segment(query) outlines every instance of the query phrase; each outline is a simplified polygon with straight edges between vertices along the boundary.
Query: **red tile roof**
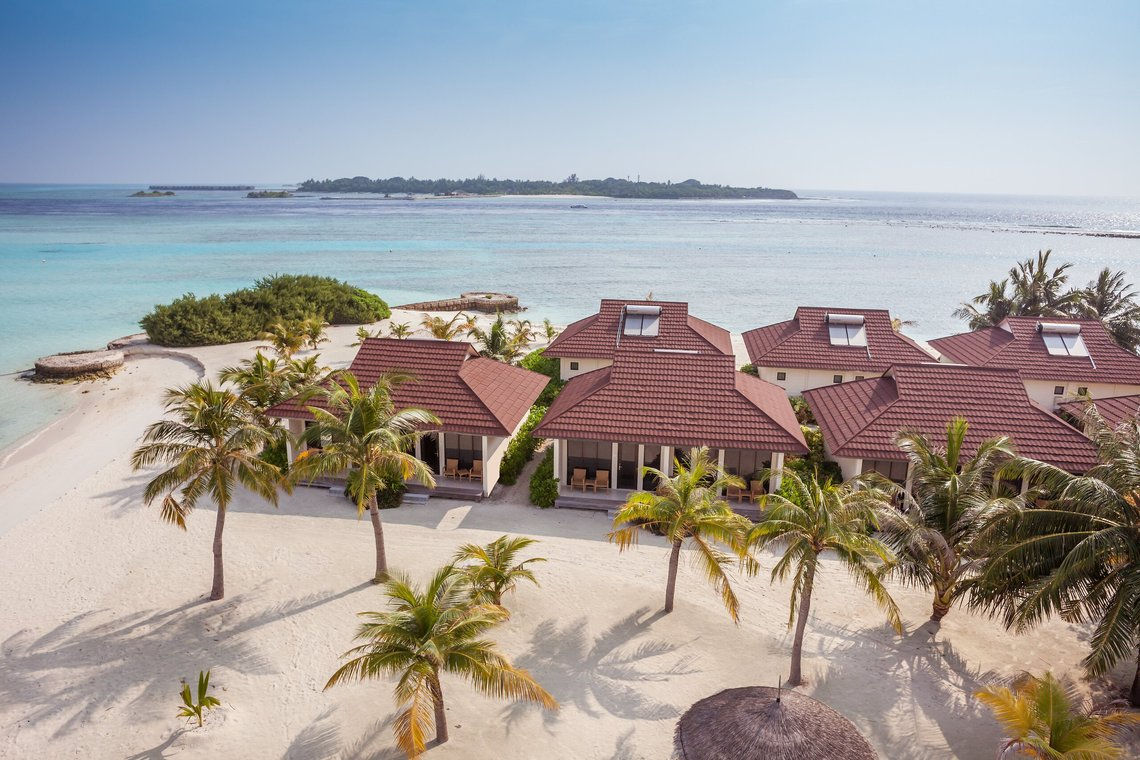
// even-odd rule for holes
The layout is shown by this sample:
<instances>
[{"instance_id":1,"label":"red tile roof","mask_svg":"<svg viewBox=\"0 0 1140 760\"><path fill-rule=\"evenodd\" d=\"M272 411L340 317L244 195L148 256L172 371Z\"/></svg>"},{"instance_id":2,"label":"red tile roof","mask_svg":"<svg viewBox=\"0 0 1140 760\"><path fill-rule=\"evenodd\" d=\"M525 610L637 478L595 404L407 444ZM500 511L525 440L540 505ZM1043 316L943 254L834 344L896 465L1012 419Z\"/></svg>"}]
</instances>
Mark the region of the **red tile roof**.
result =
<instances>
[{"instance_id":1,"label":"red tile roof","mask_svg":"<svg viewBox=\"0 0 1140 760\"><path fill-rule=\"evenodd\" d=\"M830 369L881 373L895 363L932 361L936 359L910 339L893 330L889 312L885 310L812 307L799 307L791 320L761 327L742 334L751 362L755 365L778 368ZM829 314L863 315L867 346L831 345L827 317Z\"/></svg>"},{"instance_id":2,"label":"red tile roof","mask_svg":"<svg viewBox=\"0 0 1140 760\"><path fill-rule=\"evenodd\" d=\"M442 430L477 435L510 436L548 383L547 376L479 356L470 343L435 340L409 340L370 338L363 343L349 368L365 388L371 387L383 372L401 371L412 375L415 379L399 386L393 396L397 408L418 407L431 411L442 420ZM275 406L269 411L272 417L312 419L308 406L324 407L323 399L318 397L304 403L294 399Z\"/></svg>"},{"instance_id":3,"label":"red tile roof","mask_svg":"<svg viewBox=\"0 0 1140 760\"><path fill-rule=\"evenodd\" d=\"M1096 464L1096 452L1091 442L1077 430L1030 400L1019 376L1011 370L939 364L912 364L892 366L884 377L827 386L806 391L805 396L815 415L832 456L868 459L901 460L906 458L893 441L898 430L915 430L937 441L944 441L946 424L956 416L965 417L970 424L965 444L966 454L972 455L980 441L999 435L1012 436L1019 454L1048 462L1072 472L1083 473Z\"/></svg>"},{"instance_id":4,"label":"red tile roof","mask_svg":"<svg viewBox=\"0 0 1140 760\"><path fill-rule=\"evenodd\" d=\"M733 356L663 352L621 352L614 356L614 365L571 378L535 432L544 437L687 446L707 446L804 454L807 450L803 435L783 389L736 371Z\"/></svg>"},{"instance_id":5,"label":"red tile roof","mask_svg":"<svg viewBox=\"0 0 1140 760\"><path fill-rule=\"evenodd\" d=\"M1047 380L1072 380L1140 385L1140 358L1115 344L1101 322L1095 320L1025 317L1009 317L1002 323L1010 328L992 327L932 340L931 344L949 360L968 365L1018 369L1023 378ZM1089 353L1088 357L1057 356L1049 354L1037 325L1042 322L1080 325L1080 333Z\"/></svg>"},{"instance_id":6,"label":"red tile roof","mask_svg":"<svg viewBox=\"0 0 1140 760\"><path fill-rule=\"evenodd\" d=\"M546 348L545 355L551 357L584 358L612 358L616 351L651 351L657 349L691 350L706 353L733 354L729 331L688 314L688 303L681 302L603 299L598 313L571 324ZM658 335L653 337L619 335L625 305L659 306L661 310Z\"/></svg>"},{"instance_id":7,"label":"red tile roof","mask_svg":"<svg viewBox=\"0 0 1140 760\"><path fill-rule=\"evenodd\" d=\"M1140 411L1140 394L1123 396L1101 398L1093 400L1098 412L1110 426L1115 427L1126 421L1136 418ZM1078 399L1063 403L1059 406L1059 410L1064 411L1079 420L1082 416L1086 401Z\"/></svg>"}]
</instances>

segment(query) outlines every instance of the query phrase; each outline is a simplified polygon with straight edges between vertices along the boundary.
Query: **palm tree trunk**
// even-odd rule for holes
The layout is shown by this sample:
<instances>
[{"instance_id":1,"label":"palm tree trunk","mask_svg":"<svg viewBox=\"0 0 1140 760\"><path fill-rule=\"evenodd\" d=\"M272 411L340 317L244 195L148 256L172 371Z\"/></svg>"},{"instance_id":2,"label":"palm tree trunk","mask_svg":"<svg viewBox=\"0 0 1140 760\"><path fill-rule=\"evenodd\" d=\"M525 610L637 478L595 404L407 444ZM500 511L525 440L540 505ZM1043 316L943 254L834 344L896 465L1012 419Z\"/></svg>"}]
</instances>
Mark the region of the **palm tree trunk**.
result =
<instances>
[{"instance_id":1,"label":"palm tree trunk","mask_svg":"<svg viewBox=\"0 0 1140 760\"><path fill-rule=\"evenodd\" d=\"M794 686L799 686L803 682L801 670L803 639L809 614L815 569L814 564L807 567L803 586L800 592L800 607L797 618L792 652L792 656L788 684Z\"/></svg>"},{"instance_id":2,"label":"palm tree trunk","mask_svg":"<svg viewBox=\"0 0 1140 760\"><path fill-rule=\"evenodd\" d=\"M370 498L370 516L374 532L376 551L376 570L373 580L374 584L383 583L388 578L383 527L379 514L377 497L374 492Z\"/></svg>"},{"instance_id":3,"label":"palm tree trunk","mask_svg":"<svg viewBox=\"0 0 1140 760\"><path fill-rule=\"evenodd\" d=\"M1140 707L1140 649L1138 649L1137 666L1137 670L1130 691L1130 704L1134 707Z\"/></svg>"},{"instance_id":4,"label":"palm tree trunk","mask_svg":"<svg viewBox=\"0 0 1140 760\"><path fill-rule=\"evenodd\" d=\"M436 745L446 743L449 739L448 729L441 685L437 674L431 678L430 685L434 709L434 719L436 730Z\"/></svg>"},{"instance_id":5,"label":"palm tree trunk","mask_svg":"<svg viewBox=\"0 0 1140 760\"><path fill-rule=\"evenodd\" d=\"M213 542L213 582L210 597L210 601L221 600L224 596L223 540L223 532L226 513L225 505L218 504L215 532Z\"/></svg>"},{"instance_id":6,"label":"palm tree trunk","mask_svg":"<svg viewBox=\"0 0 1140 760\"><path fill-rule=\"evenodd\" d=\"M664 612L668 613L672 612L674 605L674 598L679 561L679 556L682 544L682 540L677 540L673 542L670 556L668 574Z\"/></svg>"},{"instance_id":7,"label":"palm tree trunk","mask_svg":"<svg viewBox=\"0 0 1140 760\"><path fill-rule=\"evenodd\" d=\"M953 586L948 586L936 583L934 587L934 594L931 620L935 622L940 622L943 617L949 612L953 601Z\"/></svg>"}]
</instances>

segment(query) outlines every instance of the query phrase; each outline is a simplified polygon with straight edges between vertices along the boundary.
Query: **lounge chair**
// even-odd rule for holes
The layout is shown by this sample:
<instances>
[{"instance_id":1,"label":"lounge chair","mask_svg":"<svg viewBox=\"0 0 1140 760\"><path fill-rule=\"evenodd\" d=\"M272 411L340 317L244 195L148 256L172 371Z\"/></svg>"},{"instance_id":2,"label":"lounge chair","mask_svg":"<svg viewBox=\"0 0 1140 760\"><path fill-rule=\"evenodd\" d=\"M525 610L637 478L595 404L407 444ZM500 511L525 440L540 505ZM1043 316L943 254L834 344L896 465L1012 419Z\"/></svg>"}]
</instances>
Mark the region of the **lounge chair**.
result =
<instances>
[{"instance_id":1,"label":"lounge chair","mask_svg":"<svg viewBox=\"0 0 1140 760\"><path fill-rule=\"evenodd\" d=\"M586 471L584 468L575 468L572 473L570 484L572 490L576 487L581 487L584 492L587 486Z\"/></svg>"},{"instance_id":2,"label":"lounge chair","mask_svg":"<svg viewBox=\"0 0 1140 760\"><path fill-rule=\"evenodd\" d=\"M459 478L466 477L470 472L466 469L459 469L459 459L447 459L444 474L445 476Z\"/></svg>"},{"instance_id":3,"label":"lounge chair","mask_svg":"<svg viewBox=\"0 0 1140 760\"><path fill-rule=\"evenodd\" d=\"M741 487L729 485L726 489L726 498L734 498L739 502L741 502L743 498L743 490Z\"/></svg>"},{"instance_id":4,"label":"lounge chair","mask_svg":"<svg viewBox=\"0 0 1140 760\"><path fill-rule=\"evenodd\" d=\"M765 485L764 481L758 480L750 480L749 500L753 502L759 501L761 497L765 494Z\"/></svg>"},{"instance_id":5,"label":"lounge chair","mask_svg":"<svg viewBox=\"0 0 1140 760\"><path fill-rule=\"evenodd\" d=\"M596 478L588 484L593 487L595 494L599 488L603 488L608 489L610 486L608 470L598 470L596 473Z\"/></svg>"},{"instance_id":6,"label":"lounge chair","mask_svg":"<svg viewBox=\"0 0 1140 760\"><path fill-rule=\"evenodd\" d=\"M483 460L473 460L472 467L468 474L469 479L475 479L482 480L483 474Z\"/></svg>"}]
</instances>

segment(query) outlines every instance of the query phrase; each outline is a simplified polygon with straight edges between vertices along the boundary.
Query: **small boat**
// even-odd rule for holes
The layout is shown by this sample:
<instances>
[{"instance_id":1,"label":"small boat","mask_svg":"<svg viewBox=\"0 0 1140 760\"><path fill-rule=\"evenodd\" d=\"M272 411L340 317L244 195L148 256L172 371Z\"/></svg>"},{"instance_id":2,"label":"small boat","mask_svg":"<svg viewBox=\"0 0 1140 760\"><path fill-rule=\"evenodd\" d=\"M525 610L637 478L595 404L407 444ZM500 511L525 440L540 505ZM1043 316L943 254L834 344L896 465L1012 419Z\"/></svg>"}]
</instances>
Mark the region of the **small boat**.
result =
<instances>
[{"instance_id":1,"label":"small boat","mask_svg":"<svg viewBox=\"0 0 1140 760\"><path fill-rule=\"evenodd\" d=\"M571 205L570 208L573 209L584 209L589 208L585 205L577 204L579 205Z\"/></svg>"}]
</instances>

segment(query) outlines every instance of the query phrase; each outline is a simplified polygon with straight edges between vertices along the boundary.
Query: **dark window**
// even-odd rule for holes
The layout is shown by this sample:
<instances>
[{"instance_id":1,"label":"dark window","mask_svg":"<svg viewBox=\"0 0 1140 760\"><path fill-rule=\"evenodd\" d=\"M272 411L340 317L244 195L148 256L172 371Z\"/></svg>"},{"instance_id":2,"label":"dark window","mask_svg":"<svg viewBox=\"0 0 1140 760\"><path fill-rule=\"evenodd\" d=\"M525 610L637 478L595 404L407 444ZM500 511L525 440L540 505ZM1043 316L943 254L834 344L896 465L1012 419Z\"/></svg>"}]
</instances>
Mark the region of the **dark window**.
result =
<instances>
[{"instance_id":1,"label":"dark window","mask_svg":"<svg viewBox=\"0 0 1140 760\"><path fill-rule=\"evenodd\" d=\"M594 478L598 469L609 471L612 469L612 444L608 442L603 442L584 440L568 440L567 445L567 479L571 478L574 470L578 468L586 469L588 478ZM611 483L613 478L613 473L611 472Z\"/></svg>"},{"instance_id":2,"label":"dark window","mask_svg":"<svg viewBox=\"0 0 1140 760\"><path fill-rule=\"evenodd\" d=\"M864 460L862 470L864 474L873 471L898 484L905 483L908 464L906 461L888 460Z\"/></svg>"},{"instance_id":3,"label":"dark window","mask_svg":"<svg viewBox=\"0 0 1140 760\"><path fill-rule=\"evenodd\" d=\"M571 361L570 364L570 369L571 371L575 371L579 369L579 362L575 361Z\"/></svg>"},{"instance_id":4,"label":"dark window","mask_svg":"<svg viewBox=\"0 0 1140 760\"><path fill-rule=\"evenodd\" d=\"M865 378L865 376L861 375L857 375L853 378L857 381L866 379Z\"/></svg>"},{"instance_id":5,"label":"dark window","mask_svg":"<svg viewBox=\"0 0 1140 760\"><path fill-rule=\"evenodd\" d=\"M1065 394L1065 386L1059 385L1054 387L1054 395L1060 396Z\"/></svg>"},{"instance_id":6,"label":"dark window","mask_svg":"<svg viewBox=\"0 0 1140 760\"><path fill-rule=\"evenodd\" d=\"M1086 387L1078 387L1077 392L1078 395L1083 396L1087 396L1088 394L1088 388Z\"/></svg>"},{"instance_id":7,"label":"dark window","mask_svg":"<svg viewBox=\"0 0 1140 760\"><path fill-rule=\"evenodd\" d=\"M730 474L735 475L743 479L747 482L760 471L770 466L770 452L765 452L730 449L725 449L724 470Z\"/></svg>"},{"instance_id":8,"label":"dark window","mask_svg":"<svg viewBox=\"0 0 1140 760\"><path fill-rule=\"evenodd\" d=\"M445 433L445 459L458 459L460 469L470 469L474 460L483 460L481 436L451 433Z\"/></svg>"},{"instance_id":9,"label":"dark window","mask_svg":"<svg viewBox=\"0 0 1140 760\"><path fill-rule=\"evenodd\" d=\"M833 376L833 384L839 384L843 382L843 375L838 374Z\"/></svg>"},{"instance_id":10,"label":"dark window","mask_svg":"<svg viewBox=\"0 0 1140 760\"><path fill-rule=\"evenodd\" d=\"M787 373L783 371L778 371L775 378L779 381L785 381L786 379Z\"/></svg>"}]
</instances>

